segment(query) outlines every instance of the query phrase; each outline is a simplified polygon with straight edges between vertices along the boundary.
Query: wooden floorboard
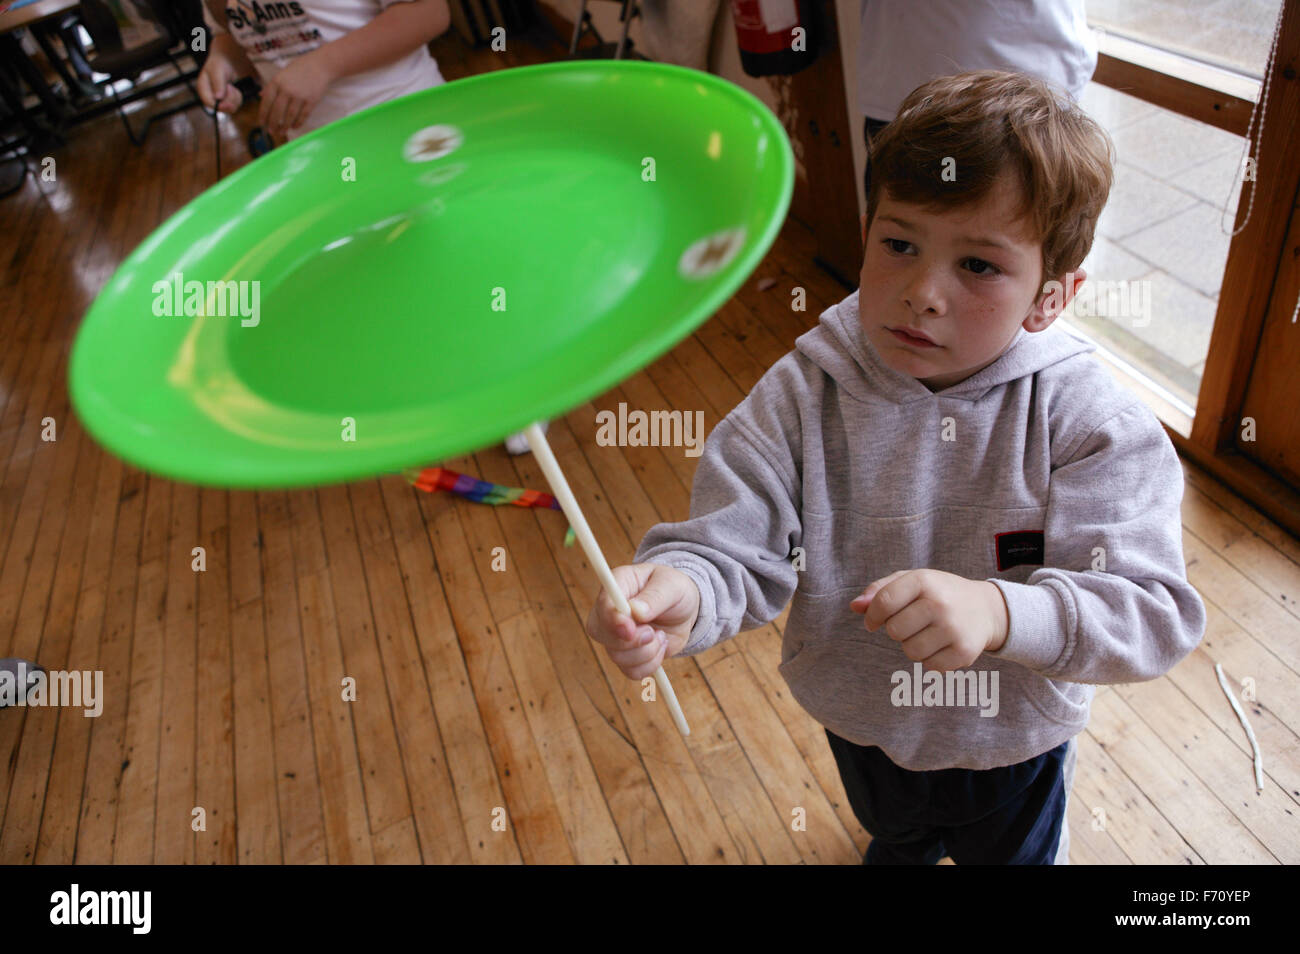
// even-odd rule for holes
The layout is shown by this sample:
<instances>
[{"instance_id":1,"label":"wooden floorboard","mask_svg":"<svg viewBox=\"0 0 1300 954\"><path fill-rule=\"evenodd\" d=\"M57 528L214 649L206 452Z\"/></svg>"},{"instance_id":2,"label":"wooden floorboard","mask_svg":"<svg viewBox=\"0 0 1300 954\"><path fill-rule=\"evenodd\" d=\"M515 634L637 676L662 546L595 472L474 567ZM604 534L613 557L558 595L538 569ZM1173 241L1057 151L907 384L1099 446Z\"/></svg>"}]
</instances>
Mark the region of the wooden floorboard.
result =
<instances>
[{"instance_id":1,"label":"wooden floorboard","mask_svg":"<svg viewBox=\"0 0 1300 954\"><path fill-rule=\"evenodd\" d=\"M777 670L786 611L769 625L667 668L694 732L681 738L661 699L647 699L583 633L599 585L580 548L563 546L566 522L557 511L475 505L448 495L418 493L397 475L319 489L248 493L197 488L145 474L109 455L82 430L67 401L67 361L77 324L114 269L155 227L216 180L211 121L194 110L157 123L144 148L132 149L113 115L78 129L57 156L58 179L0 201L7 241L0 259L0 655L34 656L49 668L103 673L102 712L93 719L68 706L0 711L0 863L330 863L857 864L870 839L850 809L822 728L795 703ZM1072 864L1300 863L1300 544L1239 497L1185 462L1184 547L1189 573L1210 614L1204 643L1166 676L1145 684L1100 687L1084 734L1069 809ZM603 447L595 441L597 412L651 408L703 415L702 440L846 290L815 266L812 234L791 219L755 273L709 322L650 366L551 423L548 437L611 564L628 563L649 526L687 517L696 458L679 447ZM467 49L450 34L434 46L448 78L558 58L559 52L516 43L507 55ZM537 461L493 447L443 463L499 484L546 489ZM1253 683L1256 699L1245 703L1265 757L1265 791L1255 792L1250 746L1213 673L1218 662L1236 688ZM241 168L255 107L220 123L224 172ZM42 440L44 420L53 419L57 440Z\"/></svg>"}]
</instances>

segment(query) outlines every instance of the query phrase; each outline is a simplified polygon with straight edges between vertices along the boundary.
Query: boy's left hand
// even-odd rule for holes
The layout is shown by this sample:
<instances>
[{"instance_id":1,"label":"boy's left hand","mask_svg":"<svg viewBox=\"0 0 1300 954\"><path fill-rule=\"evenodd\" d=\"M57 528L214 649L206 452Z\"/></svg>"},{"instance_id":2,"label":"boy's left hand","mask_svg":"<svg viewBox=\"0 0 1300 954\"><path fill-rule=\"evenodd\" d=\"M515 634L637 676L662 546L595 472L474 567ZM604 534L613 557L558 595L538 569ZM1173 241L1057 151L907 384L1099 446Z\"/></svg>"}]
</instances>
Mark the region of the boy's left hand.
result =
<instances>
[{"instance_id":1,"label":"boy's left hand","mask_svg":"<svg viewBox=\"0 0 1300 954\"><path fill-rule=\"evenodd\" d=\"M317 56L318 50L303 55L295 59L276 75L263 91L259 119L259 124L277 139L282 139L288 130L300 127L307 119L334 78L326 60Z\"/></svg>"},{"instance_id":2,"label":"boy's left hand","mask_svg":"<svg viewBox=\"0 0 1300 954\"><path fill-rule=\"evenodd\" d=\"M995 651L1005 644L1009 622L1007 608L999 588L990 582L970 580L948 572L925 568L895 572L871 583L849 606L855 612L863 613L866 630L875 630L884 626L890 638L898 642L909 659L923 662L925 669L942 672L968 667L985 651Z\"/></svg>"}]
</instances>

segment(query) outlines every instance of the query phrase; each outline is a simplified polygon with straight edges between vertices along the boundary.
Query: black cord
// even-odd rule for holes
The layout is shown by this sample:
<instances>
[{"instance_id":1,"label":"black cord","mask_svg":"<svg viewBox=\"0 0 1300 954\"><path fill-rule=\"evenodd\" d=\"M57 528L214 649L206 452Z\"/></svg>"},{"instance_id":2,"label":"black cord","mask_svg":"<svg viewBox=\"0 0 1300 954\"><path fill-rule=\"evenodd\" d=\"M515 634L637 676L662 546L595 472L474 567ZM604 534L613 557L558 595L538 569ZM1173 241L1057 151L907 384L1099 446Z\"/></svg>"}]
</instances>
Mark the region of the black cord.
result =
<instances>
[{"instance_id":1,"label":"black cord","mask_svg":"<svg viewBox=\"0 0 1300 954\"><path fill-rule=\"evenodd\" d=\"M214 106L211 114L213 119L216 173L217 183L222 179L220 131L219 126L219 100Z\"/></svg>"}]
</instances>

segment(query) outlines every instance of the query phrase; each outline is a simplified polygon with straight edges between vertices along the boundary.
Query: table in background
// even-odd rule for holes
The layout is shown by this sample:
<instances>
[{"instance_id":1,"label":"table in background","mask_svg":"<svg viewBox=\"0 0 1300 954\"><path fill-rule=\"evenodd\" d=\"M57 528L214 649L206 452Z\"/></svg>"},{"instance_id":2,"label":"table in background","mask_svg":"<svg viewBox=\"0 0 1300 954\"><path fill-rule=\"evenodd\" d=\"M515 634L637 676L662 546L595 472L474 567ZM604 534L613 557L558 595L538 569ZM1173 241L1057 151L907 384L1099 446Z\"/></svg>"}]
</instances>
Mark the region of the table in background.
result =
<instances>
[{"instance_id":1,"label":"table in background","mask_svg":"<svg viewBox=\"0 0 1300 954\"><path fill-rule=\"evenodd\" d=\"M39 67L28 57L14 31L26 27L33 27L49 19L62 16L78 8L79 0L20 0L0 16L0 55L11 64L40 100L52 125L38 123L23 106L21 89L13 86L4 75L0 72L0 95L33 135L60 138L59 131L69 115L69 104L56 95L46 82ZM46 40L40 44L56 66L58 59ZM44 39L38 35L38 42Z\"/></svg>"}]
</instances>

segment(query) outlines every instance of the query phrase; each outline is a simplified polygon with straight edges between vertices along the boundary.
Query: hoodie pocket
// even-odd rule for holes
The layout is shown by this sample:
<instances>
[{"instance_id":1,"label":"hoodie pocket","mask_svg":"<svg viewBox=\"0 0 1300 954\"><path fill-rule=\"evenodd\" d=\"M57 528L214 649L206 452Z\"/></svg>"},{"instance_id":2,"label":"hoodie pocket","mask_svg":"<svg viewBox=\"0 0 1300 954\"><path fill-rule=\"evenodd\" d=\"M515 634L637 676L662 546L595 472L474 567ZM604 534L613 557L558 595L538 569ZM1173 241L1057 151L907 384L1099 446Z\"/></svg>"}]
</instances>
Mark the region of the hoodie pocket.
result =
<instances>
[{"instance_id":1,"label":"hoodie pocket","mask_svg":"<svg viewBox=\"0 0 1300 954\"><path fill-rule=\"evenodd\" d=\"M829 595L797 592L791 608L779 670L797 701L825 726L828 719L862 724L865 712L891 712L894 676L900 672L915 680L915 662L882 630L866 632L862 617L847 608L851 590ZM977 686L983 672L997 673L995 687L999 714L988 722L1018 727L1012 731L1030 739L1045 722L1080 729L1086 724L1094 686L1051 680L1019 664L983 655L963 671L974 673ZM947 717L932 712L925 719L939 724Z\"/></svg>"},{"instance_id":2,"label":"hoodie pocket","mask_svg":"<svg viewBox=\"0 0 1300 954\"><path fill-rule=\"evenodd\" d=\"M842 632L836 637L799 639L792 655L778 667L794 698L803 708L824 725L861 718L863 712L889 712L893 686L892 677L894 672L911 666L911 661L894 645L882 645L876 637L866 633L848 635Z\"/></svg>"},{"instance_id":3,"label":"hoodie pocket","mask_svg":"<svg viewBox=\"0 0 1300 954\"><path fill-rule=\"evenodd\" d=\"M876 516L845 508L828 512L803 511L803 544L806 560L799 586L809 595L830 595L861 588L898 570L929 568L951 573L972 580L997 579L1023 583L1042 563L1023 562L999 571L999 538L1004 539L1004 561L1007 555L1006 535L1042 533L1047 508L1040 506L998 508L962 506L942 506L906 516Z\"/></svg>"}]
</instances>

